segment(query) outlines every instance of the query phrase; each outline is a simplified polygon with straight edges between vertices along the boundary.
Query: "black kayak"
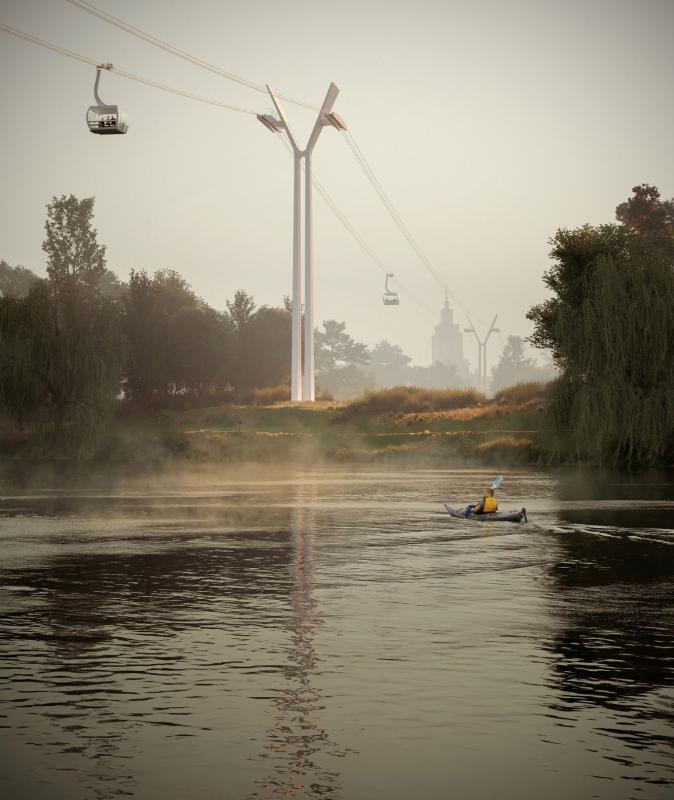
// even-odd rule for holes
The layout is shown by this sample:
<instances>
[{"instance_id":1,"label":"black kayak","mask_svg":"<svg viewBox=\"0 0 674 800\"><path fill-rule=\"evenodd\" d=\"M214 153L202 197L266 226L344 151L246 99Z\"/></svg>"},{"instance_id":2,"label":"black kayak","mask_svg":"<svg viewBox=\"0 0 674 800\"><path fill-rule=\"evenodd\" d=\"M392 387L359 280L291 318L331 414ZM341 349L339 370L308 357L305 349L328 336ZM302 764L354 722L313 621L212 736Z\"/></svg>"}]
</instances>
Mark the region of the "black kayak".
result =
<instances>
[{"instance_id":1,"label":"black kayak","mask_svg":"<svg viewBox=\"0 0 674 800\"><path fill-rule=\"evenodd\" d=\"M523 508L519 511L515 511L504 513L497 512L477 514L473 513L466 517L464 516L465 508L455 508L445 504L444 506L447 511L452 517L480 521L493 521L514 522L518 523L523 522L527 522L526 508Z\"/></svg>"}]
</instances>

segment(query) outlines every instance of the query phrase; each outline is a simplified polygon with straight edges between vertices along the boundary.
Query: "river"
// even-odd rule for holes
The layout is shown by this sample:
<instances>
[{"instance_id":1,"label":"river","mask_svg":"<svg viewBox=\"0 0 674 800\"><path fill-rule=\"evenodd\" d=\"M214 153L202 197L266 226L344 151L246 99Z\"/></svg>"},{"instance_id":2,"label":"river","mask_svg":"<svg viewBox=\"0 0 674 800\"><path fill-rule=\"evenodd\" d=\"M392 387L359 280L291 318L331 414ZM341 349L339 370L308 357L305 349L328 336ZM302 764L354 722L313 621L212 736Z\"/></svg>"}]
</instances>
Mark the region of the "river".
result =
<instances>
[{"instance_id":1,"label":"river","mask_svg":"<svg viewBox=\"0 0 674 800\"><path fill-rule=\"evenodd\" d=\"M457 521L443 512L442 502L463 503L479 496L494 476L483 470L381 470L354 468L227 472L214 468L153 475L36 465L29 470L5 464L0 481L0 796L9 800L100 800L128 797L150 800L288 798L519 800L585 798L672 798L674 790L674 475L655 472L631 476L591 472L513 471L498 492L502 509L528 508L528 524Z\"/></svg>"}]
</instances>

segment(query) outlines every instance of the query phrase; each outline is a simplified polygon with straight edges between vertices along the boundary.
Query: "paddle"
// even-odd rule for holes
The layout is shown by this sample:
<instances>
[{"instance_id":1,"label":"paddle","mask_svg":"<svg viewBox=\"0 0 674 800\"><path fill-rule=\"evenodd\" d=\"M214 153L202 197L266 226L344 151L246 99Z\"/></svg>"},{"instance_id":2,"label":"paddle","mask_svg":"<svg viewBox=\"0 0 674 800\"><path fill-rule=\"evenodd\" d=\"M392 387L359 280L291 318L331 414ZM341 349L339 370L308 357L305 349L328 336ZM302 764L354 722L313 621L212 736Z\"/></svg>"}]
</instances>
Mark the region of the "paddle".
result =
<instances>
[{"instance_id":1,"label":"paddle","mask_svg":"<svg viewBox=\"0 0 674 800\"><path fill-rule=\"evenodd\" d=\"M493 482L491 487L493 491L494 490L498 489L502 483L503 483L504 479L502 475L497 475L497 476Z\"/></svg>"}]
</instances>

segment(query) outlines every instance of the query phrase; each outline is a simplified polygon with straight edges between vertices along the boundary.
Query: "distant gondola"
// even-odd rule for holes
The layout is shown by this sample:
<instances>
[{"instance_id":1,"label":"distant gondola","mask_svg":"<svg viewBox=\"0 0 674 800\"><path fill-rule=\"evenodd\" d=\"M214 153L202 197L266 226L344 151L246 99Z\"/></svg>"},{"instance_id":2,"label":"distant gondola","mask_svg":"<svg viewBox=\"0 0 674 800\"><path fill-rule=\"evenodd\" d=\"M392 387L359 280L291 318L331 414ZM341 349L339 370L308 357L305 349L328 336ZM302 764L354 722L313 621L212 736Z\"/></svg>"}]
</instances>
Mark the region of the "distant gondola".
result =
<instances>
[{"instance_id":1,"label":"distant gondola","mask_svg":"<svg viewBox=\"0 0 674 800\"><path fill-rule=\"evenodd\" d=\"M99 64L97 68L96 78L94 88L94 94L97 105L90 106L87 111L86 119L89 130L96 134L125 134L128 130L129 124L127 114L115 105L104 104L98 93L101 69L112 70L113 64Z\"/></svg>"},{"instance_id":2,"label":"distant gondola","mask_svg":"<svg viewBox=\"0 0 674 800\"><path fill-rule=\"evenodd\" d=\"M393 273L387 273L386 278L385 286L385 290L383 296L383 301L384 305L400 305L398 294L389 290L388 282L390 278L394 277Z\"/></svg>"}]
</instances>

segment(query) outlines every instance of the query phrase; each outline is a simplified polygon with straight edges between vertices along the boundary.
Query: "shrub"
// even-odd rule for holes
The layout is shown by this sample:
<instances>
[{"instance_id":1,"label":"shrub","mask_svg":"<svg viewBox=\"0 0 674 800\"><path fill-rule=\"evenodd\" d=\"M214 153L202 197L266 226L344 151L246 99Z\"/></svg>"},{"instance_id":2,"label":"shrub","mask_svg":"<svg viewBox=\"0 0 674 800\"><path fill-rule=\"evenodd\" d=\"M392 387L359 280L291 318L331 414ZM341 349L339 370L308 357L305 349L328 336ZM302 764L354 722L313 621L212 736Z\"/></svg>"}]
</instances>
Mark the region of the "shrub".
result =
<instances>
[{"instance_id":1,"label":"shrub","mask_svg":"<svg viewBox=\"0 0 674 800\"><path fill-rule=\"evenodd\" d=\"M397 386L389 389L367 393L360 398L349 403L344 410L347 415L365 414L370 415L399 412L409 413L464 408L476 405L484 400L484 395L473 389L465 389L459 390L449 389L445 390L414 387Z\"/></svg>"},{"instance_id":2,"label":"shrub","mask_svg":"<svg viewBox=\"0 0 674 800\"><path fill-rule=\"evenodd\" d=\"M477 454L483 461L494 464L522 464L529 463L538 453L531 438L518 438L508 435L504 435L480 443L477 448Z\"/></svg>"},{"instance_id":3,"label":"shrub","mask_svg":"<svg viewBox=\"0 0 674 800\"><path fill-rule=\"evenodd\" d=\"M549 382L533 382L519 383L509 387L504 387L494 394L494 401L502 403L513 403L518 404L540 399L551 399L554 385L554 381Z\"/></svg>"},{"instance_id":4,"label":"shrub","mask_svg":"<svg viewBox=\"0 0 674 800\"><path fill-rule=\"evenodd\" d=\"M269 405L275 403L290 401L291 397L290 387L286 385L279 385L275 386L258 388L253 389L250 394L250 402L255 405Z\"/></svg>"}]
</instances>

